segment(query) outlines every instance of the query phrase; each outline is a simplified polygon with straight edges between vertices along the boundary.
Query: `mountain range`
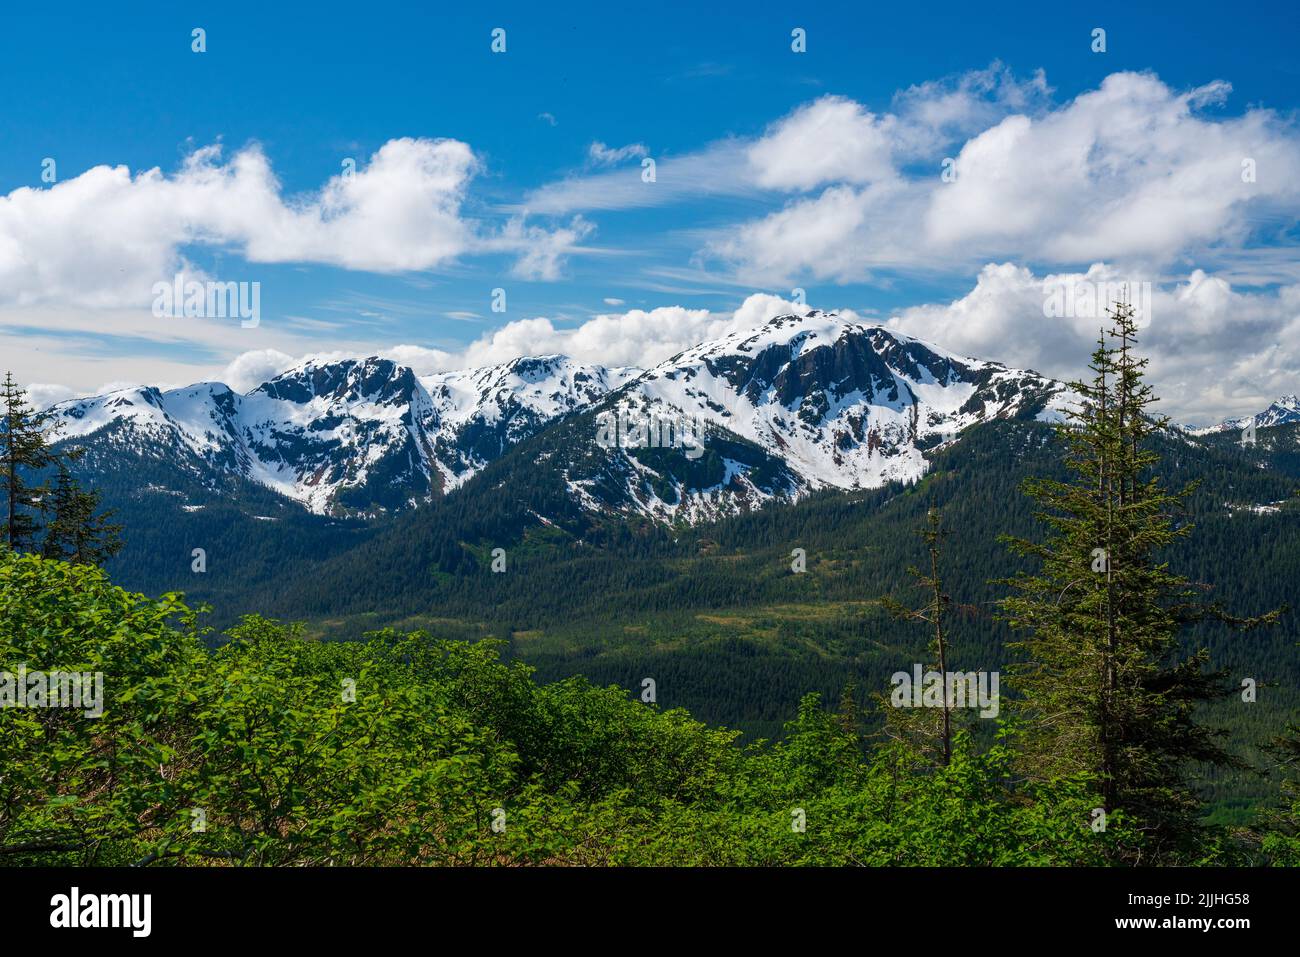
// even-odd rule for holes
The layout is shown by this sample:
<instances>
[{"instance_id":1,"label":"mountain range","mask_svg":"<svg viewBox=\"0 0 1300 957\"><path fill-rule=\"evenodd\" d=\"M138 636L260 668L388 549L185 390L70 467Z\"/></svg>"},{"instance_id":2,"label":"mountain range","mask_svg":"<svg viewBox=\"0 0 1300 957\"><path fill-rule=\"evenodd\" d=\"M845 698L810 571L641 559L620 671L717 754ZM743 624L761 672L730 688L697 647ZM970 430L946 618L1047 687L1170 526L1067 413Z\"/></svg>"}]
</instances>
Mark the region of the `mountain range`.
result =
<instances>
[{"instance_id":1,"label":"mountain range","mask_svg":"<svg viewBox=\"0 0 1300 957\"><path fill-rule=\"evenodd\" d=\"M1263 411L1250 416L1229 419L1207 428L1188 430L1197 436L1244 429L1251 421L1259 429L1300 422L1300 397L1292 394L1282 396Z\"/></svg>"},{"instance_id":2,"label":"mountain range","mask_svg":"<svg viewBox=\"0 0 1300 957\"><path fill-rule=\"evenodd\" d=\"M517 358L495 366L423 375L383 357L303 362L242 395L219 383L201 383L178 389L130 388L55 405L61 439L86 447L92 462L132 458L165 464L186 476L190 488L224 495L233 483L258 485L319 515L370 516L409 508L457 489L522 441L565 422L572 442L547 462L577 503L590 510L642 515L659 521L695 523L747 510L772 500L794 502L821 488L864 489L921 478L927 468L925 455L977 424L1000 419L1056 419L1070 396L1064 384L1033 372L962 356L892 331L816 311L776 317L759 327L700 344L647 369L607 368L556 355ZM603 423L642 423L641 440L599 441ZM699 433L697 448L681 445L683 422ZM662 447L659 423L675 423L677 437ZM204 508L207 499L199 490L189 508Z\"/></svg>"}]
</instances>

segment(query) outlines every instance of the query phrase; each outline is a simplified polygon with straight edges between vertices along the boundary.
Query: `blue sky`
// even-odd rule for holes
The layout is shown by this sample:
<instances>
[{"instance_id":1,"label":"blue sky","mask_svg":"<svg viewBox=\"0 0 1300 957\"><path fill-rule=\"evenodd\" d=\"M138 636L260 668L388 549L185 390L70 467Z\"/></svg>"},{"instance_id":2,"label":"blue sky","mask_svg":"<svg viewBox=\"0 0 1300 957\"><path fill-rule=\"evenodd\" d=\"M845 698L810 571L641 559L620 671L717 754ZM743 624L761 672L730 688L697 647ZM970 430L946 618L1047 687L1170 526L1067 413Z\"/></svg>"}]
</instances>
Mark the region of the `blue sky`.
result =
<instances>
[{"instance_id":1,"label":"blue sky","mask_svg":"<svg viewBox=\"0 0 1300 957\"><path fill-rule=\"evenodd\" d=\"M844 309L961 350L1065 375L1088 322L1062 331L1034 312L1032 290L1049 274L1133 278L1156 286L1151 333L1164 389L1187 417L1246 411L1296 382L1297 268L1297 14L1293 5L1180 4L1161 14L1122 4L927 5L797 4L491 5L475 11L373 2L289 8L266 3L83 5L14 8L0 39L6 106L0 113L0 345L17 374L51 398L112 383L253 377L306 354L394 350L424 368L498 360L512 351L575 351L594 361L651 363L692 337L770 313L798 285L814 307ZM149 287L182 268L199 277L261 283L261 320L255 329L224 320L157 319ZM1207 345L1229 317L1244 344L1226 354ZM1260 163L1249 188L1236 181L1237 155ZM956 159L960 191L939 185L943 159ZM351 158L360 185L328 185ZM1220 385L1207 393L1198 368L1210 359ZM807 31L807 53L792 52L791 29ZM506 53L491 52L491 30L506 29ZM193 28L206 30L206 53L191 51ZM505 313L490 310L494 288L508 293ZM643 158L656 161L656 182L642 183ZM1095 27L1106 30L1106 52L1092 51ZM46 158L56 161L55 183L41 180Z\"/></svg>"}]
</instances>

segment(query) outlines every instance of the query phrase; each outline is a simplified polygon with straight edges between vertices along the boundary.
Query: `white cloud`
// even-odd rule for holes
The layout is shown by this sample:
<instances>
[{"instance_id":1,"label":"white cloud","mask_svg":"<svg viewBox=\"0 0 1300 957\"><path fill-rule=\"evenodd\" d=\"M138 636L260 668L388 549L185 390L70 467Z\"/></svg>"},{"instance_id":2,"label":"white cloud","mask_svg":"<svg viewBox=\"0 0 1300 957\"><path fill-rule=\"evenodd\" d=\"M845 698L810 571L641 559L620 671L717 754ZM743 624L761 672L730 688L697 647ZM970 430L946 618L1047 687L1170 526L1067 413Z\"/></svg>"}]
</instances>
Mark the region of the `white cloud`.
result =
<instances>
[{"instance_id":1,"label":"white cloud","mask_svg":"<svg viewBox=\"0 0 1300 957\"><path fill-rule=\"evenodd\" d=\"M57 384L33 383L24 387L27 394L27 398L30 406L38 410L42 410L62 401L77 397L76 390Z\"/></svg>"},{"instance_id":2,"label":"white cloud","mask_svg":"<svg viewBox=\"0 0 1300 957\"><path fill-rule=\"evenodd\" d=\"M752 178L760 186L771 189L804 190L829 182L864 184L890 178L895 174L892 153L892 146L897 119L892 116L876 116L854 101L840 96L825 96L799 109L776 124L747 150Z\"/></svg>"},{"instance_id":3,"label":"white cloud","mask_svg":"<svg viewBox=\"0 0 1300 957\"><path fill-rule=\"evenodd\" d=\"M1039 113L1050 107L1051 90L1043 70L1038 70L1027 80L1018 80L1011 71L996 60L987 69L971 71L953 77L916 84L894 96L894 110L902 120L896 126L897 137L896 150L906 155L929 156L937 149L955 140L962 140L996 123L1010 113Z\"/></svg>"},{"instance_id":4,"label":"white cloud","mask_svg":"<svg viewBox=\"0 0 1300 957\"><path fill-rule=\"evenodd\" d=\"M840 282L858 281L881 269L958 270L998 257L1067 265L1107 258L1161 266L1187 255L1205 256L1248 246L1257 226L1300 211L1300 137L1294 123L1264 109L1250 109L1238 117L1214 118L1206 110L1223 102L1231 88L1218 82L1179 93L1151 74L1119 73L1107 77L1100 87L1054 109L1044 108L1045 79L1017 86L986 80L972 86L984 99L960 88L949 95L918 87L901 96L900 119L878 118L842 98L824 99L793 114L750 152L769 161L762 174L770 184L798 190L829 183L819 196L796 199L777 212L720 230L706 245L705 254L756 282L786 281L803 273ZM955 181L942 179L944 130L968 128L1017 103L1029 106L1028 112L1006 115L967 140L955 154ZM938 151L892 178L885 158L924 148ZM1253 163L1255 181L1242 176L1245 161ZM807 142L807 165L800 167L800 142Z\"/></svg>"},{"instance_id":5,"label":"white cloud","mask_svg":"<svg viewBox=\"0 0 1300 957\"><path fill-rule=\"evenodd\" d=\"M298 362L293 357L274 349L264 349L244 352L228 364L219 378L233 390L240 393L246 393L291 367Z\"/></svg>"},{"instance_id":6,"label":"white cloud","mask_svg":"<svg viewBox=\"0 0 1300 957\"><path fill-rule=\"evenodd\" d=\"M639 143L635 143L616 148L610 148L598 140L590 144L588 151L588 161L593 165L603 166L616 164L632 158L645 157L648 153L647 147Z\"/></svg>"},{"instance_id":7,"label":"white cloud","mask_svg":"<svg viewBox=\"0 0 1300 957\"><path fill-rule=\"evenodd\" d=\"M455 140L390 140L355 174L334 176L316 195L287 201L264 153L256 145L245 148L223 163L219 146L207 147L190 155L176 174L169 177L156 168L132 175L125 167L98 166L46 189L20 188L0 199L0 299L21 305L50 300L95 308L148 303L152 284L187 268L180 247L192 243L237 247L250 263L317 262L380 271L428 268L463 252L472 238L468 226L459 218L459 205L476 162L468 146Z\"/></svg>"},{"instance_id":8,"label":"white cloud","mask_svg":"<svg viewBox=\"0 0 1300 957\"><path fill-rule=\"evenodd\" d=\"M468 145L457 140L400 138L388 141L366 163L332 177L320 190L305 196L286 196L261 148L252 144L225 160L218 145L193 152L174 175L167 175L156 168L132 174L125 166L98 166L46 189L20 188L0 198L0 305L27 305L44 302L103 308L149 303L153 284L181 272L202 275L184 259L183 248L192 244L234 249L249 263L317 263L382 273L431 269L467 253L513 249L521 253L520 274L553 277L563 252L590 230L575 223L552 234L540 227L515 225L496 237L462 216L461 207L479 162ZM217 277L226 280L255 280L248 265L238 266L239 275Z\"/></svg>"},{"instance_id":9,"label":"white cloud","mask_svg":"<svg viewBox=\"0 0 1300 957\"><path fill-rule=\"evenodd\" d=\"M509 221L499 237L491 242L494 247L516 251L519 257L511 271L514 277L529 280L553 281L560 278L566 257L582 249L580 242L594 231L594 225L580 216L575 216L568 225L549 230L536 226L525 226L523 217L514 217Z\"/></svg>"},{"instance_id":10,"label":"white cloud","mask_svg":"<svg viewBox=\"0 0 1300 957\"><path fill-rule=\"evenodd\" d=\"M1160 409L1181 422L1202 425L1261 410L1280 395L1300 391L1300 285L1283 286L1272 292L1237 291L1226 280L1197 269L1182 279L1160 281L1097 262L1083 272L1036 275L1025 267L1005 263L985 265L970 293L950 302L922 305L898 311L885 325L960 353L1000 361L1064 379L1083 377L1103 319L1094 311L1058 318L1044 316L1044 302L1052 288L1082 284L1098 287L1123 281L1152 282L1150 314L1139 335L1139 351L1150 358L1149 378L1161 400Z\"/></svg>"},{"instance_id":11,"label":"white cloud","mask_svg":"<svg viewBox=\"0 0 1300 957\"><path fill-rule=\"evenodd\" d=\"M621 299L612 297L607 297L602 300L605 305L613 307L621 306L625 304L625 301Z\"/></svg>"},{"instance_id":12,"label":"white cloud","mask_svg":"<svg viewBox=\"0 0 1300 957\"><path fill-rule=\"evenodd\" d=\"M755 187L745 174L747 144L737 140L724 140L694 152L680 155L656 156L656 182L643 182L641 166L569 176L530 191L515 209L540 214L565 215L578 211L617 210L657 207L703 196L748 195Z\"/></svg>"},{"instance_id":13,"label":"white cloud","mask_svg":"<svg viewBox=\"0 0 1300 957\"><path fill-rule=\"evenodd\" d=\"M878 114L843 96L825 96L798 108L756 137L724 137L698 150L678 156L657 157L657 183L644 185L635 171L623 170L571 176L532 191L520 206L541 213L564 214L579 210L631 209L665 205L703 197L755 196L769 191L804 190L827 183L864 184L892 178L897 167L952 140L984 128L1014 110L1038 108L1051 92L1041 71L1022 83L997 61L988 68L914 86L896 95L893 112ZM595 143L590 151L593 158L606 155L605 144Z\"/></svg>"},{"instance_id":14,"label":"white cloud","mask_svg":"<svg viewBox=\"0 0 1300 957\"><path fill-rule=\"evenodd\" d=\"M740 275L749 277L756 284L789 285L803 272L816 278L840 281L869 278L868 265L883 261L879 250L867 255L864 245L854 238L872 239L871 227L878 221L870 214L897 201L900 187L893 183L859 190L847 185L827 187L818 197L793 202L780 211L731 229L709 244L708 255L727 261ZM900 234L892 232L878 238L888 242Z\"/></svg>"},{"instance_id":15,"label":"white cloud","mask_svg":"<svg viewBox=\"0 0 1300 957\"><path fill-rule=\"evenodd\" d=\"M1253 110L1238 118L1215 120L1198 114L1197 109L1223 101L1230 88L1220 82L1178 94L1149 74L1123 73L1109 76L1098 89L1041 118L1012 116L966 143L957 159L957 181L933 191L926 220L926 235L939 247L976 243L988 251L1039 249L1046 260L1061 262L1134 256L1165 263L1185 249L1216 243L1240 244L1248 233L1247 209L1272 203L1293 207L1300 197L1300 140L1293 129L1266 111ZM1242 162L1249 157L1264 171L1255 182L1243 182Z\"/></svg>"},{"instance_id":16,"label":"white cloud","mask_svg":"<svg viewBox=\"0 0 1300 957\"><path fill-rule=\"evenodd\" d=\"M557 327L550 318L542 317L513 321L477 339L462 349L454 352L407 344L382 350L382 354L414 369L419 374L497 364L524 355L563 354L581 361L610 366L649 367L701 342L755 326L777 315L807 312L809 308L772 295L755 293L747 297L734 312L720 312L675 306L598 315L572 328Z\"/></svg>"}]
</instances>

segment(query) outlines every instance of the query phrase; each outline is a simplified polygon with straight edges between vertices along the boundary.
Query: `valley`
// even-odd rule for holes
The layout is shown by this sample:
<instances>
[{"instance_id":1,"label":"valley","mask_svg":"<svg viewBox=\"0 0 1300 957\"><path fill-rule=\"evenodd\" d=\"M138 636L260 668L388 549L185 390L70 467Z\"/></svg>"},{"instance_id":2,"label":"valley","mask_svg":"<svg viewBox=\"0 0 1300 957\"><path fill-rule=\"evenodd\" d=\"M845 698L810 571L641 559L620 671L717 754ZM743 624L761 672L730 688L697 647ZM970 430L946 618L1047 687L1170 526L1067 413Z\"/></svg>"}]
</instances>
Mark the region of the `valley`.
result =
<instances>
[{"instance_id":1,"label":"valley","mask_svg":"<svg viewBox=\"0 0 1300 957\"><path fill-rule=\"evenodd\" d=\"M1019 567L997 536L1033 534L1036 521L1019 485L1029 476L1061 474L1060 453L1044 415L1065 387L996 366L965 373L935 352L854 330L914 377L887 382L843 344L804 351L785 342L793 361L777 366L751 336L729 339L731 353L702 348L605 394L608 375L586 372L596 393L584 403L547 395L550 409L571 409L538 425L536 406L492 392L497 410L511 409L526 424L494 419L496 457L485 456L486 415L461 412L482 458L469 476L413 507L317 514L325 499L287 495L236 470L200 469L147 444L131 448L127 436L161 434L119 421L88 435L87 474L131 529L126 550L108 568L122 584L150 593L177 590L212 606L209 622L220 632L249 610L306 623L307 634L326 641L355 639L380 628L421 629L441 638L496 641L549 682L577 674L632 690L654 677L661 705L744 731L746 739L775 738L802 695L813 690L832 702L848 691L867 711L894 671L924 652L924 633L889 620L877 602L885 594L906 594L919 552L914 533L929 507L940 507L951 530L948 577L958 615L953 640L959 668L1003 667L1009 634L992 609L1002 592L994 581ZM1196 548L1178 548L1170 562L1244 615L1284 602L1300 608L1300 510L1293 499L1300 476L1300 428L1273 410L1254 447L1243 447L1234 429L1165 433L1160 476L1173 486L1198 481L1186 519L1196 524ZM1241 753L1251 760L1298 703L1291 629L1241 636L1204 624L1190 636L1234 675L1257 675L1268 690L1250 711L1216 704ZM598 417L625 407L689 410L709 423L698 463L679 448L601 446ZM371 362L368 380L354 364L340 380L318 369L261 387L275 402L329 392L325 384L364 383L374 402L405 374ZM1210 781L1216 813L1235 819L1272 785L1247 773ZM739 422L709 406L722 381L787 411ZM842 455L859 464L854 489L819 481ZM211 556L206 574L192 574L187 556L198 546ZM864 424L846 440L826 423L856 417ZM369 486L360 480L336 485L335 504ZM336 476L361 476L350 460L339 460ZM694 369L695 387L673 382L680 369ZM803 548L805 572L792 571L791 551ZM493 549L506 555L505 574L492 571ZM861 396L869 385L885 404L879 408ZM929 394L906 383L933 378ZM891 447L867 447L883 433ZM944 400L941 380L958 394Z\"/></svg>"}]
</instances>

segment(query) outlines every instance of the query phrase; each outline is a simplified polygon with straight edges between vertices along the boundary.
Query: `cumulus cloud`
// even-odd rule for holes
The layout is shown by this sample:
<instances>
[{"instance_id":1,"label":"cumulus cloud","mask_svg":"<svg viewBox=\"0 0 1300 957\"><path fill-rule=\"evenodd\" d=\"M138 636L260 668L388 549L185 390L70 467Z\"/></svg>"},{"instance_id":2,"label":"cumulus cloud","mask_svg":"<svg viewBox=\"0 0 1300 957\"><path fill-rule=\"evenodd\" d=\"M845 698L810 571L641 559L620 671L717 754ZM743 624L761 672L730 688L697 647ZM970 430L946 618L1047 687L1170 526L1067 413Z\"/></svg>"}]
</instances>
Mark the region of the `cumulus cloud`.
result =
<instances>
[{"instance_id":1,"label":"cumulus cloud","mask_svg":"<svg viewBox=\"0 0 1300 957\"><path fill-rule=\"evenodd\" d=\"M859 189L846 185L829 187L816 197L792 203L778 212L729 230L710 244L709 255L729 262L741 275L751 277L756 284L767 277L775 285L790 285L800 273L839 282L870 278L872 267L890 261L885 249L895 243L907 243L905 232L877 233L872 230L879 222L873 213L895 207L903 199L900 184L893 182Z\"/></svg>"},{"instance_id":2,"label":"cumulus cloud","mask_svg":"<svg viewBox=\"0 0 1300 957\"><path fill-rule=\"evenodd\" d=\"M804 190L829 182L865 184L894 176L893 147L897 117L876 116L854 101L840 96L827 96L801 108L779 122L749 148L748 157L754 181L760 186L771 189Z\"/></svg>"},{"instance_id":3,"label":"cumulus cloud","mask_svg":"<svg viewBox=\"0 0 1300 957\"><path fill-rule=\"evenodd\" d=\"M219 379L237 392L244 393L248 392L296 364L297 360L293 357L274 349L263 349L244 352L227 365Z\"/></svg>"},{"instance_id":4,"label":"cumulus cloud","mask_svg":"<svg viewBox=\"0 0 1300 957\"><path fill-rule=\"evenodd\" d=\"M650 367L700 342L755 327L778 315L807 313L809 307L767 294L756 293L747 297L736 310L720 312L672 305L646 310L636 309L620 313L600 314L575 327L559 327L547 316L513 321L478 338L460 350L441 350L408 343L382 349L378 353L421 374L499 364L521 356L563 354L583 362L616 367ZM272 350L259 350L238 357L227 369L247 374L235 388L245 391L264 380L251 381L261 374L267 379L305 360L324 358L320 353L294 359ZM852 311L840 314L853 317Z\"/></svg>"},{"instance_id":5,"label":"cumulus cloud","mask_svg":"<svg viewBox=\"0 0 1300 957\"><path fill-rule=\"evenodd\" d=\"M580 211L641 208L666 205L706 197L752 196L769 192L802 191L829 183L865 185L895 177L898 168L958 138L983 129L1015 110L1039 109L1051 92L1041 71L1022 81L999 62L986 68L910 87L896 94L891 111L879 114L844 96L825 96L799 107L754 137L726 136L697 150L677 156L657 156L658 178L652 189L625 170L575 174L532 191L521 205L535 212L565 214ZM591 165L615 152L596 142L590 149Z\"/></svg>"},{"instance_id":6,"label":"cumulus cloud","mask_svg":"<svg viewBox=\"0 0 1300 957\"><path fill-rule=\"evenodd\" d=\"M877 117L843 98L824 98L790 116L750 149L761 182L793 191L825 186L817 196L795 198L779 211L722 229L706 246L705 254L756 282L784 281L803 273L840 282L861 280L885 269L959 269L1004 256L1060 266L1116 258L1159 267L1189 254L1240 248L1252 241L1257 223L1300 210L1300 135L1292 121L1255 107L1236 117L1216 118L1208 110L1223 103L1231 88L1219 81L1179 93L1148 73L1117 73L1106 78L1100 87L1056 108L1045 106L1045 79L1015 86L988 77L944 93L923 87L902 94L900 115ZM1019 104L1028 111L1007 114L966 140L953 156L942 154L947 136ZM956 177L941 177L945 158ZM800 165L800 142L808 144L804 167ZM904 162L909 155L929 162Z\"/></svg>"},{"instance_id":7,"label":"cumulus cloud","mask_svg":"<svg viewBox=\"0 0 1300 957\"><path fill-rule=\"evenodd\" d=\"M540 226L510 226L499 236L461 215L468 186L481 164L469 146L457 140L400 138L388 141L363 164L344 169L311 195L286 196L262 148L253 144L225 159L219 145L192 152L173 176L156 168L132 174L125 166L98 166L46 189L20 188L0 198L0 305L26 305L49 301L88 307L128 306L149 303L152 285L179 272L202 275L183 255L190 244L233 249L249 263L316 263L381 273L431 269L467 253L513 248L525 252L519 275L555 276L562 253L586 232L573 224L552 235Z\"/></svg>"},{"instance_id":8,"label":"cumulus cloud","mask_svg":"<svg viewBox=\"0 0 1300 957\"><path fill-rule=\"evenodd\" d=\"M253 144L224 161L218 145L191 153L175 176L167 176L156 168L132 175L126 167L98 166L46 189L19 188L0 200L0 297L20 305L50 299L96 307L147 303L152 284L186 268L180 248L191 243L237 248L250 263L314 262L379 271L429 268L466 250L472 235L458 213L465 189L477 163L467 144L452 140L399 139L386 143L363 168L336 175L315 195L287 201L264 153Z\"/></svg>"},{"instance_id":9,"label":"cumulus cloud","mask_svg":"<svg viewBox=\"0 0 1300 957\"><path fill-rule=\"evenodd\" d=\"M424 372L496 364L521 355L563 354L582 361L606 365L649 367L701 342L758 325L779 314L805 313L809 308L768 294L754 294L747 297L735 311L722 312L673 306L598 315L573 328L557 327L549 318L541 317L514 321L477 339L460 352L451 353L429 350L422 354ZM406 346L404 355L415 357L414 347Z\"/></svg>"},{"instance_id":10,"label":"cumulus cloud","mask_svg":"<svg viewBox=\"0 0 1300 957\"><path fill-rule=\"evenodd\" d=\"M993 359L1067 380L1086 375L1086 358L1095 346L1108 304L1106 293L1128 282L1133 302L1142 299L1142 283L1151 282L1148 309L1141 325L1139 350L1150 358L1149 377L1162 401L1162 411L1187 424L1208 425L1227 417L1259 411L1282 394L1294 393L1300 361L1300 285L1286 285L1265 293L1236 289L1226 280L1199 270L1170 281L1151 280L1108 264L1096 263L1084 271L1037 275L1023 266L1006 263L985 265L973 289L957 300L906 308L891 316L885 325L963 354ZM1076 290L1065 316L1047 302L1063 289Z\"/></svg>"},{"instance_id":11,"label":"cumulus cloud","mask_svg":"<svg viewBox=\"0 0 1300 957\"><path fill-rule=\"evenodd\" d=\"M1272 204L1293 208L1300 198L1300 140L1294 129L1267 111L1251 110L1241 117L1217 120L1198 114L1201 108L1223 102L1231 88L1219 82L1178 94L1150 74L1123 73L1109 76L1098 90L1081 95L1064 108L1037 119L1017 114L969 141L956 159L957 181L932 192L926 219L926 234L940 247L967 243L1024 250L1035 244L1048 261L1062 262L1131 256L1166 262L1184 250L1213 243L1240 244L1248 233L1247 209ZM1265 172L1252 182L1241 174L1248 159Z\"/></svg>"}]
</instances>

